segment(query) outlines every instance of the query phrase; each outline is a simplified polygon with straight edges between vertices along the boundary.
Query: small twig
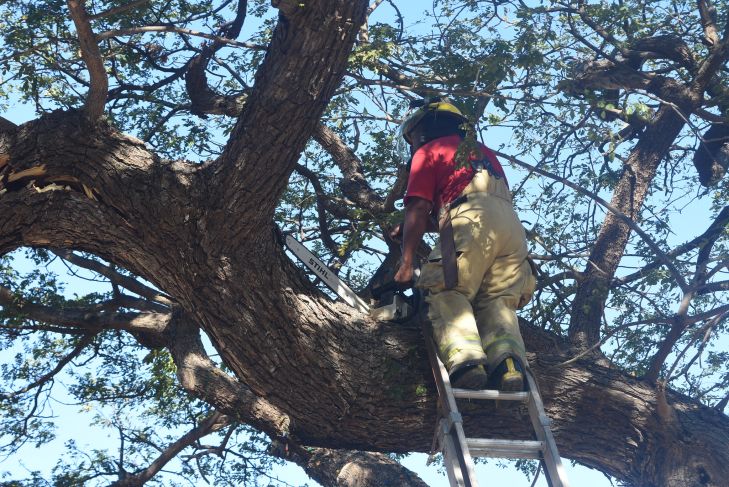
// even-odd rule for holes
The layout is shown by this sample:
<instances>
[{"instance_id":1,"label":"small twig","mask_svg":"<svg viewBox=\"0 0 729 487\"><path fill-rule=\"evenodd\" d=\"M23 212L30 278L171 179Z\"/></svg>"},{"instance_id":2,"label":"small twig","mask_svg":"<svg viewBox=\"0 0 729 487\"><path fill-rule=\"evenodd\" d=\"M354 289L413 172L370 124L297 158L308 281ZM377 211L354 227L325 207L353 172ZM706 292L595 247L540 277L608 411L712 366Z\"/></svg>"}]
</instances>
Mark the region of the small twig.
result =
<instances>
[{"instance_id":1,"label":"small twig","mask_svg":"<svg viewBox=\"0 0 729 487\"><path fill-rule=\"evenodd\" d=\"M45 374L22 389L9 393L0 393L0 398L6 399L23 394L46 383L62 370L65 365L66 365L79 355L94 338L96 334L86 334L81 339L74 349L60 361L58 363L53 369Z\"/></svg>"},{"instance_id":2,"label":"small twig","mask_svg":"<svg viewBox=\"0 0 729 487\"><path fill-rule=\"evenodd\" d=\"M530 487L534 487L536 484L536 483L540 476L542 465L540 461L535 476L532 482Z\"/></svg>"},{"instance_id":3,"label":"small twig","mask_svg":"<svg viewBox=\"0 0 729 487\"><path fill-rule=\"evenodd\" d=\"M567 366L575 362L593 351L598 349L610 338L620 331L640 324L640 323L631 322L631 323L624 324L614 328L607 333L596 343L590 347L584 350L572 358L558 364L548 367L550 369Z\"/></svg>"}]
</instances>

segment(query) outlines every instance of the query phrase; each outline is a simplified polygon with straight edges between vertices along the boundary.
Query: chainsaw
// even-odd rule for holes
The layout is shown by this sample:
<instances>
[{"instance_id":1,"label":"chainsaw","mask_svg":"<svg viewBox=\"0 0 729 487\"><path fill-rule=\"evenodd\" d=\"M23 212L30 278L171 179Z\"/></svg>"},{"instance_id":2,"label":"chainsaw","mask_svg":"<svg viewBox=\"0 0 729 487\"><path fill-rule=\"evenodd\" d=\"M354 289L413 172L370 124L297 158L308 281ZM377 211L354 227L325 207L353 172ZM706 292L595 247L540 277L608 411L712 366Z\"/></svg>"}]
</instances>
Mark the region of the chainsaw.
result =
<instances>
[{"instance_id":1,"label":"chainsaw","mask_svg":"<svg viewBox=\"0 0 729 487\"><path fill-rule=\"evenodd\" d=\"M371 285L370 292L372 298L370 305L360 297L317 257L291 235L287 233L283 242L290 251L309 269L334 293L344 302L361 312L369 314L372 319L379 321L405 322L417 312L419 301L419 295L414 288L411 295L406 294L407 290L413 287L413 283L405 284L396 283L392 279L394 275L394 269L389 269L384 272L379 273L379 279ZM416 278L420 271L416 269Z\"/></svg>"}]
</instances>

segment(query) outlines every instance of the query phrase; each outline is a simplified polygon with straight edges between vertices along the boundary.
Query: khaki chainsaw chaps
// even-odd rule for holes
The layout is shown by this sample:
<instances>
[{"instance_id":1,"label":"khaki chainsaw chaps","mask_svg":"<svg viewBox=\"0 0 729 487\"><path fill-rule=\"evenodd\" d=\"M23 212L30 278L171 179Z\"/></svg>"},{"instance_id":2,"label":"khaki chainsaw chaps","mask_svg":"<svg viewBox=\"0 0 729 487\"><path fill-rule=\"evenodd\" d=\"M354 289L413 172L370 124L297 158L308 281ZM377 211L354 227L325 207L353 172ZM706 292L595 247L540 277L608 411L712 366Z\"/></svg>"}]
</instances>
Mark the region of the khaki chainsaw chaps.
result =
<instances>
[{"instance_id":1,"label":"khaki chainsaw chaps","mask_svg":"<svg viewBox=\"0 0 729 487\"><path fill-rule=\"evenodd\" d=\"M417 286L425 291L425 300L428 306L428 317L432 324L435 342L441 359L450 372L463 363L481 362L487 365L488 371L493 371L505 357L512 356L527 367L524 343L519 330L516 310L526 305L535 289L536 281L531 265L527 260L527 247L524 229L513 208L509 191L503 179L494 177L485 171L478 171L469 185L462 193L468 195L467 200L449 210L457 255L458 283L454 289L446 289L441 259L440 242L436 244L421 271Z\"/></svg>"}]
</instances>

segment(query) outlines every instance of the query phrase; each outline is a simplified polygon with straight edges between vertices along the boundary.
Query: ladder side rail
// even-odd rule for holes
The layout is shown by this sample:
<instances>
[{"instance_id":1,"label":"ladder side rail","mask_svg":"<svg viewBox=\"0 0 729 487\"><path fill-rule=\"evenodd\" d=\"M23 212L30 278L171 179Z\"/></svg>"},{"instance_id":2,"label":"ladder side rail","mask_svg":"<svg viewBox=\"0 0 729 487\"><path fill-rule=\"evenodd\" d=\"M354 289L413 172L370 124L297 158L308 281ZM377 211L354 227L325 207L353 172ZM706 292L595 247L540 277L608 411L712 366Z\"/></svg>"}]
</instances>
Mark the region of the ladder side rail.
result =
<instances>
[{"instance_id":1,"label":"ladder side rail","mask_svg":"<svg viewBox=\"0 0 729 487\"><path fill-rule=\"evenodd\" d=\"M448 432L442 431L443 442L447 441L445 437L450 437L457 460L464 477L464 486L469 487L478 487L474 463L467 446L465 434L453 393L447 371L437 355L432 337L432 329L424 319L423 324L427 350L437 389L440 403L444 417L448 424ZM454 417L458 417L460 419L454 422Z\"/></svg>"},{"instance_id":2,"label":"ladder side rail","mask_svg":"<svg viewBox=\"0 0 729 487\"><path fill-rule=\"evenodd\" d=\"M441 418L438 428L439 445L443 455L443 459L449 481L451 487L466 487L469 485L463 475L463 471L453 438L451 434L446 434L447 424L447 420Z\"/></svg>"},{"instance_id":3,"label":"ladder side rail","mask_svg":"<svg viewBox=\"0 0 729 487\"><path fill-rule=\"evenodd\" d=\"M569 483L550 426L550 421L545 412L543 403L538 390L538 386L531 372L528 369L525 373L530 393L530 399L528 403L529 414L538 440L543 441L544 445L543 454L544 458L542 462L544 467L545 473L550 487L569 487Z\"/></svg>"}]
</instances>

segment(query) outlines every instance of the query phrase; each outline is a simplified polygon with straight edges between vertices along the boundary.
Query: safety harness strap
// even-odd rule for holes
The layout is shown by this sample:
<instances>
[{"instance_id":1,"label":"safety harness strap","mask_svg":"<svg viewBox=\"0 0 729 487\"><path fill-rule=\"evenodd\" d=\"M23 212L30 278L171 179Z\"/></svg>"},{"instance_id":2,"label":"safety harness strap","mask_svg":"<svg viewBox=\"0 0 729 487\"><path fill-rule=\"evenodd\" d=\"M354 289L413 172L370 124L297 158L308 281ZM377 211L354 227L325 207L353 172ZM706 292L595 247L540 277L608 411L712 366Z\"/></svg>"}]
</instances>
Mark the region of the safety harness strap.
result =
<instances>
[{"instance_id":1,"label":"safety harness strap","mask_svg":"<svg viewBox=\"0 0 729 487\"><path fill-rule=\"evenodd\" d=\"M440 238L442 265L444 276L445 289L454 289L458 284L458 276L457 257L455 245L454 234L452 223L450 215L450 211L445 211L439 223Z\"/></svg>"}]
</instances>

